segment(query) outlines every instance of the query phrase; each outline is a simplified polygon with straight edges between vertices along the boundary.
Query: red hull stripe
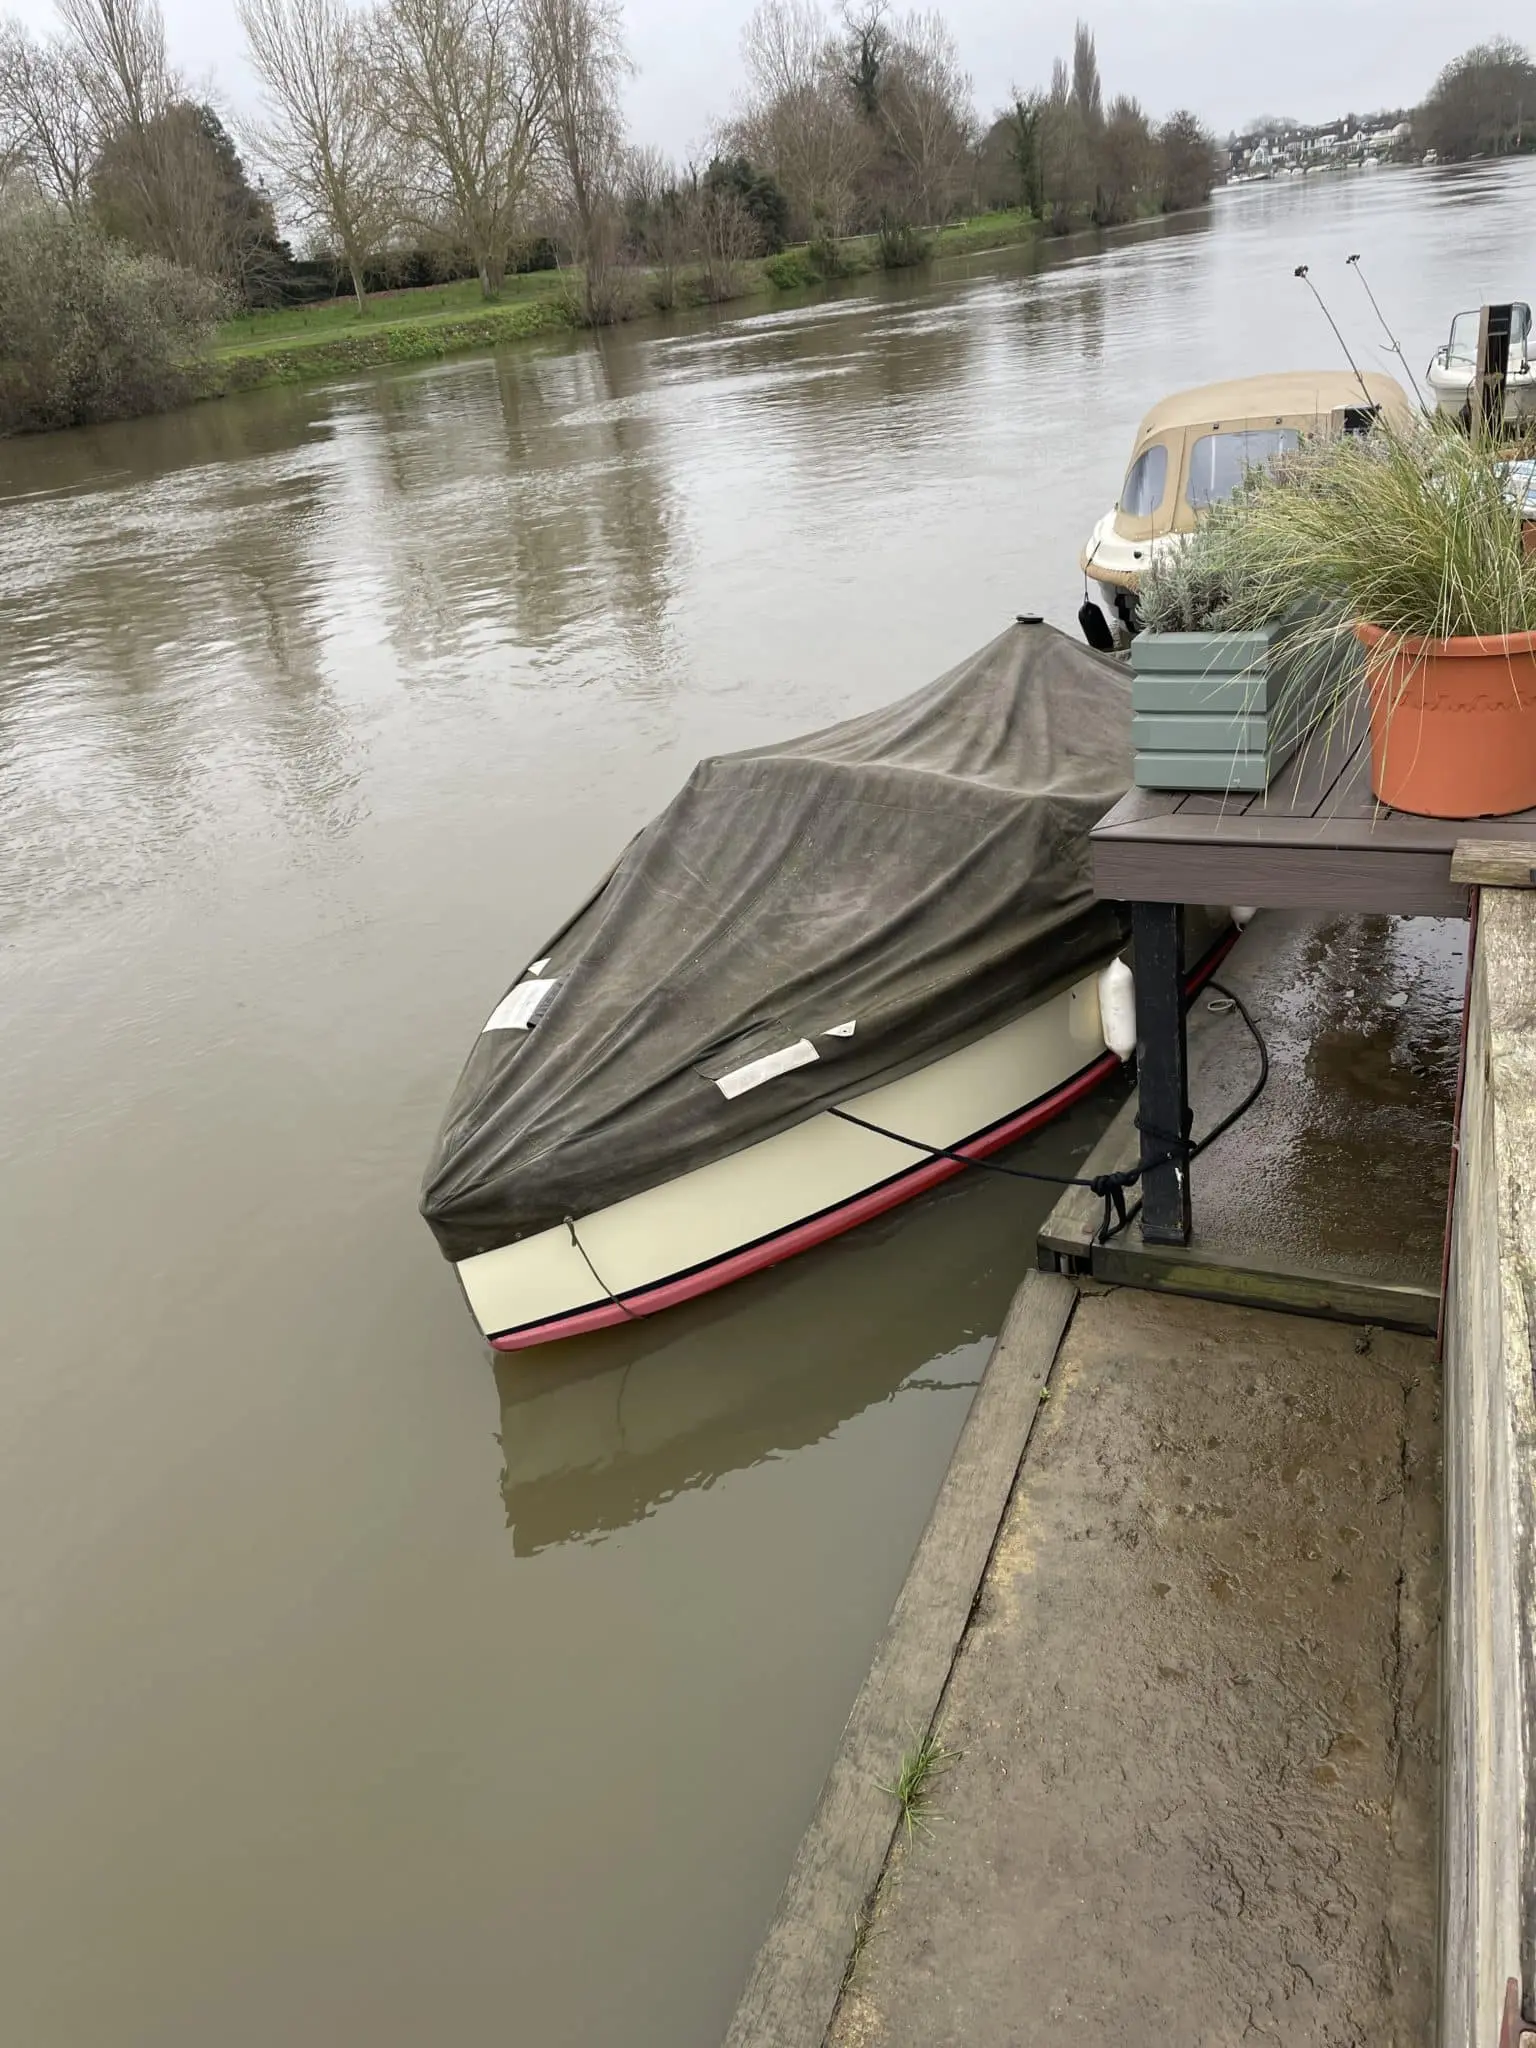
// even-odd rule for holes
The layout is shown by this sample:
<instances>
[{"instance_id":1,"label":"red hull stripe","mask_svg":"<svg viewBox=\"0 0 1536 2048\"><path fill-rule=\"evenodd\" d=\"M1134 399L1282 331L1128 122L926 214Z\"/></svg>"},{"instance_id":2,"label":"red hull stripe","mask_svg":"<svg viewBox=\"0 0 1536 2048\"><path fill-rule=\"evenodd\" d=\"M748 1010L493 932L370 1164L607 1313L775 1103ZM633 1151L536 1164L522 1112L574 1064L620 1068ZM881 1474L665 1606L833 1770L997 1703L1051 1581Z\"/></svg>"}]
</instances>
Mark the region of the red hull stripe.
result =
<instances>
[{"instance_id":1,"label":"red hull stripe","mask_svg":"<svg viewBox=\"0 0 1536 2048\"><path fill-rule=\"evenodd\" d=\"M961 1160L925 1160L852 1198L734 1252L621 1296L622 1303L609 1301L499 1333L489 1340L495 1349L511 1351L595 1331L654 1314L766 1268L827 1241L952 1178L964 1170ZM969 1159L982 1159L1024 1137L1074 1106L1117 1070L1120 1061L1108 1051L1061 1086L997 1124L951 1148ZM1204 960L1188 981L1191 995L1214 973L1236 939L1235 933Z\"/></svg>"}]
</instances>

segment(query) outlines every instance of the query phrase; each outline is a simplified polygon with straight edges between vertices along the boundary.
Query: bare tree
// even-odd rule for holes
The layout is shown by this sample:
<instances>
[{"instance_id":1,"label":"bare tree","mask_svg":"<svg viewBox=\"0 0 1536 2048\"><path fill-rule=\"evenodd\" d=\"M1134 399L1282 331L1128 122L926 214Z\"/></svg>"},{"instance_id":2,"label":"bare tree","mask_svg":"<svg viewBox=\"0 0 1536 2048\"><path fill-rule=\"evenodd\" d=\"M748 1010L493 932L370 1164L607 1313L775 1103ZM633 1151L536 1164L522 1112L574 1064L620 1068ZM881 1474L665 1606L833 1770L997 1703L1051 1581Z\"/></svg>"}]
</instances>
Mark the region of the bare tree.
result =
<instances>
[{"instance_id":1,"label":"bare tree","mask_svg":"<svg viewBox=\"0 0 1536 2048\"><path fill-rule=\"evenodd\" d=\"M1103 228L1134 220L1140 203L1154 183L1157 152L1147 117L1135 98L1120 94L1113 100L1098 130L1096 156L1097 168L1094 222Z\"/></svg>"},{"instance_id":2,"label":"bare tree","mask_svg":"<svg viewBox=\"0 0 1536 2048\"><path fill-rule=\"evenodd\" d=\"M1176 211L1202 205L1209 199L1219 171L1219 154L1214 140L1194 113L1183 109L1170 114L1157 131L1163 189L1162 200L1164 211Z\"/></svg>"},{"instance_id":3,"label":"bare tree","mask_svg":"<svg viewBox=\"0 0 1536 2048\"><path fill-rule=\"evenodd\" d=\"M549 154L563 205L572 224L576 255L584 267L583 308L589 322L606 321L616 312L610 277L621 234L619 189L623 158L623 132L619 96L623 80L631 71L617 0L533 0L536 32L547 62L548 86L546 121Z\"/></svg>"},{"instance_id":4,"label":"bare tree","mask_svg":"<svg viewBox=\"0 0 1536 2048\"><path fill-rule=\"evenodd\" d=\"M742 32L741 45L752 98L765 102L791 96L814 84L822 73L829 37L828 24L814 0L761 0Z\"/></svg>"},{"instance_id":5,"label":"bare tree","mask_svg":"<svg viewBox=\"0 0 1536 2048\"><path fill-rule=\"evenodd\" d=\"M125 124L105 136L90 173L91 208L108 231L135 247L230 286L243 301L267 297L280 261L270 201L249 182L234 144L212 107L177 97L139 125Z\"/></svg>"},{"instance_id":6,"label":"bare tree","mask_svg":"<svg viewBox=\"0 0 1536 2048\"><path fill-rule=\"evenodd\" d=\"M651 296L659 309L666 310L678 304L680 271L695 254L694 226L691 196L682 175L658 148L629 148L623 165L622 203L626 234L632 249L652 269Z\"/></svg>"},{"instance_id":7,"label":"bare tree","mask_svg":"<svg viewBox=\"0 0 1536 2048\"><path fill-rule=\"evenodd\" d=\"M1093 147L1076 100L1065 60L1057 59L1053 68L1052 84L1040 110L1038 133L1039 172L1042 195L1042 215L1053 232L1065 233L1076 217L1091 207L1095 193Z\"/></svg>"},{"instance_id":8,"label":"bare tree","mask_svg":"<svg viewBox=\"0 0 1536 2048\"><path fill-rule=\"evenodd\" d=\"M926 225L945 219L964 182L975 133L971 80L962 69L954 36L938 13L915 13L899 23L893 36L881 106L883 128L892 152L905 168L918 218Z\"/></svg>"},{"instance_id":9,"label":"bare tree","mask_svg":"<svg viewBox=\"0 0 1536 2048\"><path fill-rule=\"evenodd\" d=\"M1097 130L1103 119L1102 87L1094 37L1086 22L1079 20L1075 28L1072 67L1072 101L1085 128L1091 133Z\"/></svg>"},{"instance_id":10,"label":"bare tree","mask_svg":"<svg viewBox=\"0 0 1536 2048\"><path fill-rule=\"evenodd\" d=\"M1496 155L1526 151L1536 130L1536 68L1526 50L1504 35L1468 51L1441 72L1415 122L1418 139L1449 161L1480 154Z\"/></svg>"},{"instance_id":11,"label":"bare tree","mask_svg":"<svg viewBox=\"0 0 1536 2048\"><path fill-rule=\"evenodd\" d=\"M385 0L376 25L376 47L383 70L391 121L407 157L417 227L460 241L474 261L487 299L500 293L511 243L533 181L550 95L550 64L532 0Z\"/></svg>"},{"instance_id":12,"label":"bare tree","mask_svg":"<svg viewBox=\"0 0 1536 2048\"><path fill-rule=\"evenodd\" d=\"M886 18L888 10L887 0L864 0L860 6L846 0L842 14L842 81L858 115L869 124L877 122L891 37Z\"/></svg>"},{"instance_id":13,"label":"bare tree","mask_svg":"<svg viewBox=\"0 0 1536 2048\"><path fill-rule=\"evenodd\" d=\"M103 133L142 130L174 98L174 86L166 55L164 23L158 0L57 0L58 11L71 41L81 83Z\"/></svg>"},{"instance_id":14,"label":"bare tree","mask_svg":"<svg viewBox=\"0 0 1536 2048\"><path fill-rule=\"evenodd\" d=\"M98 143L90 174L91 201L108 229L141 250L245 290L258 267L269 261L274 241L270 210L248 184L231 141L213 111L188 99L168 62L159 0L58 0L70 70L93 114Z\"/></svg>"},{"instance_id":15,"label":"bare tree","mask_svg":"<svg viewBox=\"0 0 1536 2048\"><path fill-rule=\"evenodd\" d=\"M856 208L860 178L873 153L871 131L859 118L844 76L845 54L813 0L762 0L744 29L742 43L748 86L746 103L728 132L731 145L770 172L789 200L797 224L803 231L837 236L845 232Z\"/></svg>"},{"instance_id":16,"label":"bare tree","mask_svg":"<svg viewBox=\"0 0 1536 2048\"><path fill-rule=\"evenodd\" d=\"M0 181L21 171L45 195L77 214L86 202L90 166L98 140L95 120L72 49L57 38L44 42L32 39L18 22L0 22Z\"/></svg>"},{"instance_id":17,"label":"bare tree","mask_svg":"<svg viewBox=\"0 0 1536 2048\"><path fill-rule=\"evenodd\" d=\"M359 17L340 0L237 0L254 70L262 81L269 117L249 131L255 155L273 178L293 218L325 244L344 264L360 308L366 304L365 266L382 248L397 218L398 200L390 130Z\"/></svg>"},{"instance_id":18,"label":"bare tree","mask_svg":"<svg viewBox=\"0 0 1536 2048\"><path fill-rule=\"evenodd\" d=\"M688 204L689 233L700 264L700 290L707 302L722 302L736 295L739 288L738 265L758 253L761 243L760 230L740 195L723 182L701 179L696 170L689 173Z\"/></svg>"}]
</instances>

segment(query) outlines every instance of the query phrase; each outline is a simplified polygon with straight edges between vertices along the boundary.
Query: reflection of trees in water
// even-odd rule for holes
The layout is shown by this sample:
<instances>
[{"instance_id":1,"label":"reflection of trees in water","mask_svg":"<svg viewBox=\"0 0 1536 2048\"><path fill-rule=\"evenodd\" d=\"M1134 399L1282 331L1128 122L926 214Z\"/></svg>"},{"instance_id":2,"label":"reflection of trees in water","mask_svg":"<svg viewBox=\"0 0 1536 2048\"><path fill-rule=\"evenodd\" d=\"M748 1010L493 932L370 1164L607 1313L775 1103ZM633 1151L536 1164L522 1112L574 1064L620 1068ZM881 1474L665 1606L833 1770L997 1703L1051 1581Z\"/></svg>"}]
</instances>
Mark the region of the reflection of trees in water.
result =
<instances>
[{"instance_id":1,"label":"reflection of trees in water","mask_svg":"<svg viewBox=\"0 0 1536 2048\"><path fill-rule=\"evenodd\" d=\"M378 396L383 429L374 515L382 543L384 629L411 667L483 660L498 648L543 650L559 644L564 659L596 665L601 648L604 676L621 686L626 671L651 676L664 666L664 620L674 587L673 528L664 438L642 404L653 383L645 351L631 340L604 335L558 348L511 349L446 371L384 385ZM616 671L610 659L615 645L623 654Z\"/></svg>"},{"instance_id":2,"label":"reflection of trees in water","mask_svg":"<svg viewBox=\"0 0 1536 2048\"><path fill-rule=\"evenodd\" d=\"M75 437L58 437L60 494L12 507L13 547L0 586L0 662L10 682L0 701L0 772L10 805L9 851L31 905L57 889L117 883L157 864L176 841L216 833L246 809L277 810L302 829L335 832L348 823L353 744L343 711L327 686L314 537L324 529L328 496L328 435L308 425L270 449L271 434L246 415L207 430L198 415L113 431L108 452L128 456L96 491L67 487L83 471ZM170 466L142 482L121 482L123 468L145 466L142 442L165 431Z\"/></svg>"}]
</instances>

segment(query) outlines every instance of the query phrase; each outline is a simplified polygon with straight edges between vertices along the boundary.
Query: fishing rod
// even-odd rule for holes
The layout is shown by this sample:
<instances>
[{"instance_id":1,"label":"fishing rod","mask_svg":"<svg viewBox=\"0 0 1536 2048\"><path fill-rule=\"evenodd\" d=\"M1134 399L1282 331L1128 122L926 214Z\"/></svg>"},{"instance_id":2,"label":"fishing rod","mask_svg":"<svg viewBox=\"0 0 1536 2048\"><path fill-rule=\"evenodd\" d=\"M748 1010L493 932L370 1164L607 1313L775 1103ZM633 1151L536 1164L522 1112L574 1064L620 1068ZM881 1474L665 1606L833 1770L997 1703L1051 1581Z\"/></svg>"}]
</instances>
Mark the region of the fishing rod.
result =
<instances>
[{"instance_id":1,"label":"fishing rod","mask_svg":"<svg viewBox=\"0 0 1536 2048\"><path fill-rule=\"evenodd\" d=\"M1416 377L1383 313L1361 268L1361 258L1359 254L1351 254L1346 260L1347 266L1353 269L1364 289L1375 313L1385 333L1388 343L1408 376L1422 408L1425 402Z\"/></svg>"},{"instance_id":2,"label":"fishing rod","mask_svg":"<svg viewBox=\"0 0 1536 2048\"><path fill-rule=\"evenodd\" d=\"M1309 267L1304 264L1296 267L1294 275L1308 285L1329 324L1359 384L1367 406L1374 410L1377 403L1372 397L1365 379L1338 326L1310 275Z\"/></svg>"}]
</instances>

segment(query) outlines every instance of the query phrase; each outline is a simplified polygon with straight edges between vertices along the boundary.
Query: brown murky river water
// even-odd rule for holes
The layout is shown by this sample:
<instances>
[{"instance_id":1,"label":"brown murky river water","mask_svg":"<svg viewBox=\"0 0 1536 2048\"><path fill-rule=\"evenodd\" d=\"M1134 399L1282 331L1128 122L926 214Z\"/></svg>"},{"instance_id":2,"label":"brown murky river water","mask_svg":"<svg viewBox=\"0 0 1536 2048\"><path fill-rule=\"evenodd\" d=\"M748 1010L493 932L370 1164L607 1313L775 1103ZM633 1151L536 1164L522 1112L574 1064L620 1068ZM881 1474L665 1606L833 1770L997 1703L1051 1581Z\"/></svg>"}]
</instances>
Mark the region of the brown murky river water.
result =
<instances>
[{"instance_id":1,"label":"brown murky river water","mask_svg":"<svg viewBox=\"0 0 1536 2048\"><path fill-rule=\"evenodd\" d=\"M841 1244L645 1328L491 1367L414 1207L417 1174L462 1056L505 980L703 751L784 736L908 691L1032 608L1071 622L1079 540L1115 492L1134 420L1167 388L1336 358L1293 265L1309 261L1368 363L1387 366L1343 256L1356 249L1417 367L1460 306L1528 291L1533 166L1254 187L1162 232L959 264L821 303L554 343L0 449L0 1212L6 1331L0 1397L0 2038L21 2048L395 2048L507 2041L543 2048L707 2048L719 2035L929 1506L1042 1205L996 1180L951 1190ZM1102 1109L1045 1140L1047 1158L1080 1157Z\"/></svg>"}]
</instances>

